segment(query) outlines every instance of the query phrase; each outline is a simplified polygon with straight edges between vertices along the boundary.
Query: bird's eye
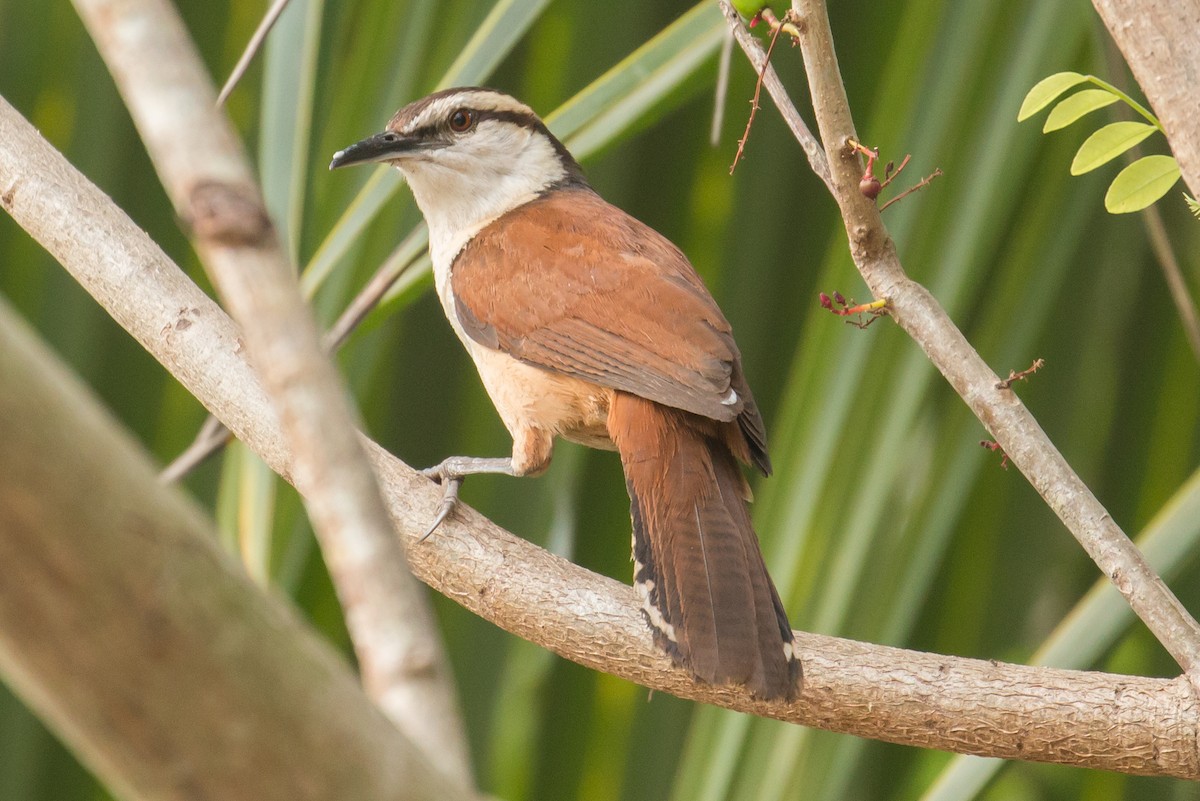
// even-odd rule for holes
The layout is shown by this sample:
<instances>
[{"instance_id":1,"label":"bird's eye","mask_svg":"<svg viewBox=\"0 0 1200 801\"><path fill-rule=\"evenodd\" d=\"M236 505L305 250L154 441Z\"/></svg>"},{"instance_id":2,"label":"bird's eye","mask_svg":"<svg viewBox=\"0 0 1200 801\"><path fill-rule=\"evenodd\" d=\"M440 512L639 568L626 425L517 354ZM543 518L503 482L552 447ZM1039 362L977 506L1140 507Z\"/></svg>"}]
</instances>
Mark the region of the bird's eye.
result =
<instances>
[{"instance_id":1,"label":"bird's eye","mask_svg":"<svg viewBox=\"0 0 1200 801\"><path fill-rule=\"evenodd\" d=\"M473 127L476 121L475 113L468 109L458 109L449 116L448 123L450 130L456 133L464 133Z\"/></svg>"}]
</instances>

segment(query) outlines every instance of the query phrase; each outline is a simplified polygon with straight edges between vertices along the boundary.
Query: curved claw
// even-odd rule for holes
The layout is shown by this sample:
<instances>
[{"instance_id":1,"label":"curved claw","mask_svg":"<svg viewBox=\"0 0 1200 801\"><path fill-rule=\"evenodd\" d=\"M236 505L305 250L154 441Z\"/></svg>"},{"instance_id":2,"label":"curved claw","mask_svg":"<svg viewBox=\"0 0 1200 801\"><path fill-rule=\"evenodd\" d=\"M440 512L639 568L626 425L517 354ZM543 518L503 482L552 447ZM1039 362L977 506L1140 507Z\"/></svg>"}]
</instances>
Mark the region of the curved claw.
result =
<instances>
[{"instance_id":1,"label":"curved claw","mask_svg":"<svg viewBox=\"0 0 1200 801\"><path fill-rule=\"evenodd\" d=\"M418 541L423 543L451 513L457 504L459 488L465 476L478 473L516 475L510 458L488 458L459 456L446 458L438 465L421 471L422 475L443 485L443 496L433 523L426 533Z\"/></svg>"},{"instance_id":2,"label":"curved claw","mask_svg":"<svg viewBox=\"0 0 1200 801\"><path fill-rule=\"evenodd\" d=\"M439 468L432 468L422 472L433 480L438 481L444 485L443 496L438 508L438 511L430 527L419 539L417 543L422 543L430 537L435 531L451 514L458 502L458 492L462 482L462 477L444 475Z\"/></svg>"}]
</instances>

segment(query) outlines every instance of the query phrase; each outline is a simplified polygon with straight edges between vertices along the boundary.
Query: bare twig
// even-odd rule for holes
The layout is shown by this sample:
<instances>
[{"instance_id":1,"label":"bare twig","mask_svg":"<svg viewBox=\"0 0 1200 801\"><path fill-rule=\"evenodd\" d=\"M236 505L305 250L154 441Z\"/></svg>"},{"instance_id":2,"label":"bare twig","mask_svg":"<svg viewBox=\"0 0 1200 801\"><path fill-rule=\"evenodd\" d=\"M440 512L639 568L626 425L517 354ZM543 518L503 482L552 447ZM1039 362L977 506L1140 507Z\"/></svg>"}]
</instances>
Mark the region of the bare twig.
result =
<instances>
[{"instance_id":1,"label":"bare twig","mask_svg":"<svg viewBox=\"0 0 1200 801\"><path fill-rule=\"evenodd\" d=\"M797 634L807 676L804 695L791 704L757 702L742 690L697 685L654 645L631 588L578 567L504 531L465 508L424 546L413 546L442 497L439 489L373 444L369 448L392 518L407 547L414 573L437 590L507 630L580 663L685 698L798 723L919 746L1018 759L1059 762L1102 769L1200 779L1200 723L1187 682L1021 666L928 654L810 634ZM294 474L292 459L264 391L237 346L239 330L108 198L62 160L10 107L0 101L0 204L53 253L110 314L273 469L286 477ZM190 325L177 326L182 308Z\"/></svg>"},{"instance_id":2,"label":"bare twig","mask_svg":"<svg viewBox=\"0 0 1200 801\"><path fill-rule=\"evenodd\" d=\"M391 288L409 270L417 263L420 253L410 246L410 240L428 237L422 228L417 230L397 246L345 309L324 336L324 346L332 352L338 350L350 335L372 309L376 307Z\"/></svg>"},{"instance_id":3,"label":"bare twig","mask_svg":"<svg viewBox=\"0 0 1200 801\"><path fill-rule=\"evenodd\" d=\"M881 212L893 204L901 200L911 194L927 186L935 179L943 174L940 168L935 168L933 172L911 187L891 198L880 207Z\"/></svg>"},{"instance_id":4,"label":"bare twig","mask_svg":"<svg viewBox=\"0 0 1200 801\"><path fill-rule=\"evenodd\" d=\"M751 109L742 137L738 140L736 153L729 171L732 175L744 153L756 114L760 107L759 101L766 72L770 65L770 59L779 37L784 29L783 25L776 25L773 30L767 50L758 74L752 99L750 103Z\"/></svg>"},{"instance_id":5,"label":"bare twig","mask_svg":"<svg viewBox=\"0 0 1200 801\"><path fill-rule=\"evenodd\" d=\"M1046 364L1043 358L1036 358L1030 367L1020 371L1016 371L1010 370L1009 374L1007 378L996 383L996 389L1009 389L1014 383L1025 379L1039 370Z\"/></svg>"},{"instance_id":6,"label":"bare twig","mask_svg":"<svg viewBox=\"0 0 1200 801\"><path fill-rule=\"evenodd\" d=\"M191 444L164 468L159 475L160 481L164 483L174 483L181 480L193 470L234 439L228 429L216 418L210 415L205 420Z\"/></svg>"},{"instance_id":7,"label":"bare twig","mask_svg":"<svg viewBox=\"0 0 1200 801\"><path fill-rule=\"evenodd\" d=\"M470 773L461 718L428 601L407 570L403 551L396 543L372 473L354 433L354 417L348 397L333 366L321 351L317 330L267 214L248 160L230 123L215 106L213 86L174 6L164 0L76 0L75 4L111 70L179 217L190 224L195 245L218 291L242 327L246 347L271 396L294 455L292 478L300 489L345 613L368 691L445 773L469 785Z\"/></svg>"},{"instance_id":8,"label":"bare twig","mask_svg":"<svg viewBox=\"0 0 1200 801\"><path fill-rule=\"evenodd\" d=\"M771 67L761 44L744 26L738 13L726 0L719 0L719 4L726 18L727 23L754 69L763 73L765 85L776 106L806 155L810 165L814 172L832 192L834 189L826 154L796 109L775 70Z\"/></svg>"},{"instance_id":9,"label":"bare twig","mask_svg":"<svg viewBox=\"0 0 1200 801\"><path fill-rule=\"evenodd\" d=\"M219 94L216 102L217 106L222 106L232 91L248 69L250 63L262 45L267 35L287 5L290 0L274 0L271 6L263 17Z\"/></svg>"},{"instance_id":10,"label":"bare twig","mask_svg":"<svg viewBox=\"0 0 1200 801\"><path fill-rule=\"evenodd\" d=\"M847 230L852 258L874 296L887 299L892 317L915 341L983 423L1013 463L1020 469L1101 569L1112 580L1141 619L1186 672L1194 690L1200 695L1200 627L1061 455L1016 395L994 388L999 379L983 361L926 288L906 277L891 239L873 202L859 193L860 166L849 141L857 138L837 61L825 3L820 0L793 0L816 119L827 152L838 154L830 164L835 196Z\"/></svg>"},{"instance_id":11,"label":"bare twig","mask_svg":"<svg viewBox=\"0 0 1200 801\"><path fill-rule=\"evenodd\" d=\"M1156 206L1150 206L1141 213L1152 250L1161 268L1171 296L1177 311L1187 341L1195 359L1200 363L1200 318L1198 318L1196 306L1165 228L1160 211Z\"/></svg>"},{"instance_id":12,"label":"bare twig","mask_svg":"<svg viewBox=\"0 0 1200 801\"><path fill-rule=\"evenodd\" d=\"M894 166L893 162L889 161L885 168L885 176L882 184L882 188L886 188L894 179L898 177L903 170L909 163L911 159L911 154L906 154L898 166Z\"/></svg>"}]
</instances>

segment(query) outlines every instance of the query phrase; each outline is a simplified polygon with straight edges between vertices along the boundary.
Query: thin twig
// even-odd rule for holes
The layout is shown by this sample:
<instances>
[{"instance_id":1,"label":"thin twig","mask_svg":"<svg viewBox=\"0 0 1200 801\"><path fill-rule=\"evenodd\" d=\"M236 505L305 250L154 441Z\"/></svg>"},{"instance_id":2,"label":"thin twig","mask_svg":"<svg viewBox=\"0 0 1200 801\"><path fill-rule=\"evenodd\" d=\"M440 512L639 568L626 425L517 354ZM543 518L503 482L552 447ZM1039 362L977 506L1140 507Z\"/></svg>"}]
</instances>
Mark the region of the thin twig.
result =
<instances>
[{"instance_id":1,"label":"thin twig","mask_svg":"<svg viewBox=\"0 0 1200 801\"><path fill-rule=\"evenodd\" d=\"M1153 253L1162 271L1181 323L1187 341L1197 362L1200 362L1200 318L1198 318L1196 306L1163 223L1161 213L1156 206L1150 206L1142 212L1142 217Z\"/></svg>"},{"instance_id":2,"label":"thin twig","mask_svg":"<svg viewBox=\"0 0 1200 801\"><path fill-rule=\"evenodd\" d=\"M181 480L234 439L232 434L216 417L209 415L204 421L191 444L164 468L158 476L162 483L174 483Z\"/></svg>"},{"instance_id":3,"label":"thin twig","mask_svg":"<svg viewBox=\"0 0 1200 801\"><path fill-rule=\"evenodd\" d=\"M893 163L889 161L885 168L885 175L880 188L886 188L894 179L898 177L910 162L911 158L911 154L906 154L899 165L894 167Z\"/></svg>"},{"instance_id":4,"label":"thin twig","mask_svg":"<svg viewBox=\"0 0 1200 801\"><path fill-rule=\"evenodd\" d=\"M996 383L996 389L1010 389L1013 383L1024 380L1039 370L1046 364L1043 358L1036 358L1030 367L1020 371L1015 371L1011 370L1007 378Z\"/></svg>"},{"instance_id":5,"label":"thin twig","mask_svg":"<svg viewBox=\"0 0 1200 801\"><path fill-rule=\"evenodd\" d=\"M744 152L756 113L760 107L759 102L766 71L770 65L770 60L778 39L783 31L783 25L774 27L766 53L756 81L753 97L750 104L751 110L742 137L738 140L736 153L729 171L732 176Z\"/></svg>"},{"instance_id":6,"label":"thin twig","mask_svg":"<svg viewBox=\"0 0 1200 801\"><path fill-rule=\"evenodd\" d=\"M911 187L891 198L880 207L881 212L892 204L901 200L911 194L927 186L935 179L943 174L940 168L935 168L933 172Z\"/></svg>"},{"instance_id":7,"label":"thin twig","mask_svg":"<svg viewBox=\"0 0 1200 801\"><path fill-rule=\"evenodd\" d=\"M249 65L265 40L267 35L287 5L290 0L274 0L271 6L263 17L219 94L216 103L218 107L222 106L232 91L248 69Z\"/></svg>"},{"instance_id":8,"label":"thin twig","mask_svg":"<svg viewBox=\"0 0 1200 801\"><path fill-rule=\"evenodd\" d=\"M725 0L719 0L719 5L726 18L727 23L755 71L763 71L764 83L770 96L804 152L814 173L823 181L832 194L834 190L827 155L796 109L775 70L770 65L764 50L759 42L745 27L738 12Z\"/></svg>"},{"instance_id":9,"label":"thin twig","mask_svg":"<svg viewBox=\"0 0 1200 801\"><path fill-rule=\"evenodd\" d=\"M324 336L323 341L325 348L331 352L338 350L345 342L349 336L373 309L377 307L387 293L418 261L420 253L412 254L408 245L411 238L422 234L419 229L394 249L375 272L372 277L347 306Z\"/></svg>"}]
</instances>

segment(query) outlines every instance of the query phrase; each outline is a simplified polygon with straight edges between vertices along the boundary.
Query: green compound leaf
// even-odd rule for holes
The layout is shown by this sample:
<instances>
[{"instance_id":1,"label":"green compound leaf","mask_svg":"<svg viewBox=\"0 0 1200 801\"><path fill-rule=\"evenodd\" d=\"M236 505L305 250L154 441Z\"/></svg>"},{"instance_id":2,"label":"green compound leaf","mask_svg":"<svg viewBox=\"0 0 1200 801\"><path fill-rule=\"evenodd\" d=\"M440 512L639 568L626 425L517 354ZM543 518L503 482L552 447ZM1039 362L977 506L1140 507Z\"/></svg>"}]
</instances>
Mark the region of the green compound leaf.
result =
<instances>
[{"instance_id":1,"label":"green compound leaf","mask_svg":"<svg viewBox=\"0 0 1200 801\"><path fill-rule=\"evenodd\" d=\"M1075 122L1088 113L1115 103L1119 98L1106 90L1102 89L1086 89L1078 92L1064 99L1049 113L1043 128L1045 134L1065 127Z\"/></svg>"},{"instance_id":2,"label":"green compound leaf","mask_svg":"<svg viewBox=\"0 0 1200 801\"><path fill-rule=\"evenodd\" d=\"M1017 120L1021 122L1043 109L1067 90L1088 80L1087 76L1072 72L1061 72L1049 76L1036 84L1027 94L1019 110Z\"/></svg>"},{"instance_id":3,"label":"green compound leaf","mask_svg":"<svg viewBox=\"0 0 1200 801\"><path fill-rule=\"evenodd\" d=\"M1165 195L1180 178L1180 169L1174 158L1164 155L1152 155L1137 160L1121 171L1112 182L1105 198L1105 208L1112 214L1128 213L1144 209Z\"/></svg>"},{"instance_id":4,"label":"green compound leaf","mask_svg":"<svg viewBox=\"0 0 1200 801\"><path fill-rule=\"evenodd\" d=\"M1125 152L1158 130L1154 126L1146 123L1131 121L1123 121L1106 125L1095 132L1084 141L1073 160L1070 169L1071 175L1081 175L1102 165Z\"/></svg>"}]
</instances>

